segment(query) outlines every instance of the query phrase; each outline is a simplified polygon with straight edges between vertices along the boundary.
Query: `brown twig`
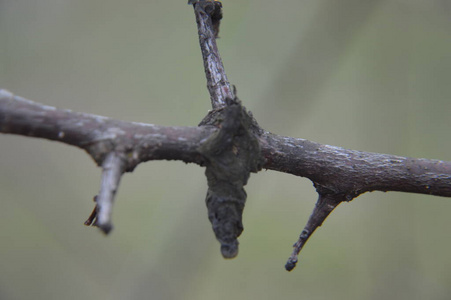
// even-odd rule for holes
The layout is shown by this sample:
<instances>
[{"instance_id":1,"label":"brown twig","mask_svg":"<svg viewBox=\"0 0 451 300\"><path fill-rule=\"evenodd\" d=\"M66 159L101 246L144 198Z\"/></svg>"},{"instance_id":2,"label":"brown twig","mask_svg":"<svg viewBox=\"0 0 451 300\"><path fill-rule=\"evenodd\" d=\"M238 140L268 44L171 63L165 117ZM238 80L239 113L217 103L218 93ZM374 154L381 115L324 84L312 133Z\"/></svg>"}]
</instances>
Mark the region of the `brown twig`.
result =
<instances>
[{"instance_id":1,"label":"brown twig","mask_svg":"<svg viewBox=\"0 0 451 300\"><path fill-rule=\"evenodd\" d=\"M318 185L334 193L345 195L347 202L365 192L374 191L397 191L451 197L451 162L419 158L412 158L393 155L367 152L346 149L334 146L324 145L303 139L279 136L266 132L260 138L263 155L266 159L265 168L308 178Z\"/></svg>"},{"instance_id":2,"label":"brown twig","mask_svg":"<svg viewBox=\"0 0 451 300\"><path fill-rule=\"evenodd\" d=\"M96 199L96 226L99 227L106 235L110 232L112 228L111 218L114 199L122 175L125 171L126 159L122 157L122 155L113 151L106 156L102 164L102 178L100 191Z\"/></svg>"},{"instance_id":3,"label":"brown twig","mask_svg":"<svg viewBox=\"0 0 451 300\"><path fill-rule=\"evenodd\" d=\"M193 1L194 10L198 29L199 41L203 59L205 72L207 80L207 85L210 95L211 103L214 110L234 103L236 97L227 78L221 58L216 43L216 39L219 29L219 21L222 17L222 11L221 13L222 3L215 1Z\"/></svg>"},{"instance_id":4,"label":"brown twig","mask_svg":"<svg viewBox=\"0 0 451 300\"><path fill-rule=\"evenodd\" d=\"M179 160L189 163L195 163L202 165L204 161L198 150L199 144L217 130L214 126L193 127L161 126L150 124L120 121L101 116L64 110L34 102L15 95L5 90L0 90L0 132L8 134L14 134L57 141L84 149L94 159L97 164L101 166L107 154L113 151L126 153L126 171L132 171L137 164L151 160Z\"/></svg>"},{"instance_id":5,"label":"brown twig","mask_svg":"<svg viewBox=\"0 0 451 300\"><path fill-rule=\"evenodd\" d=\"M297 242L293 246L294 249L285 266L286 270L289 271L293 270L296 265L298 261L298 256L301 250L315 230L320 226L328 216L345 198L339 195L333 194L327 194L323 195L320 192L318 200L310 217L305 227L301 233Z\"/></svg>"}]
</instances>

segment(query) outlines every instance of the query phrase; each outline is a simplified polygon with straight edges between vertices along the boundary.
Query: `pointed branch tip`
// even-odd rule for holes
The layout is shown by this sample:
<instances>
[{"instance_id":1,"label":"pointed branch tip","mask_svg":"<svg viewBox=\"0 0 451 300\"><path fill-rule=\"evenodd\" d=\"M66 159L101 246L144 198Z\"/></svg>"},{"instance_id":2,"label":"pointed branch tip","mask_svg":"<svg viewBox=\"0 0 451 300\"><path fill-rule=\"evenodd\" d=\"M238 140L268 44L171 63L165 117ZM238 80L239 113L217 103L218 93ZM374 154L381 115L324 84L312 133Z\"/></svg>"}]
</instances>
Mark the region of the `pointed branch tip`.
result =
<instances>
[{"instance_id":1,"label":"pointed branch tip","mask_svg":"<svg viewBox=\"0 0 451 300\"><path fill-rule=\"evenodd\" d=\"M340 194L323 194L319 193L319 197L312 213L305 227L301 233L299 237L297 242L293 246L293 251L286 263L285 268L288 272L295 268L298 261L298 256L300 252L308 240L319 226L321 226L324 221L335 208L343 201L347 198Z\"/></svg>"}]
</instances>

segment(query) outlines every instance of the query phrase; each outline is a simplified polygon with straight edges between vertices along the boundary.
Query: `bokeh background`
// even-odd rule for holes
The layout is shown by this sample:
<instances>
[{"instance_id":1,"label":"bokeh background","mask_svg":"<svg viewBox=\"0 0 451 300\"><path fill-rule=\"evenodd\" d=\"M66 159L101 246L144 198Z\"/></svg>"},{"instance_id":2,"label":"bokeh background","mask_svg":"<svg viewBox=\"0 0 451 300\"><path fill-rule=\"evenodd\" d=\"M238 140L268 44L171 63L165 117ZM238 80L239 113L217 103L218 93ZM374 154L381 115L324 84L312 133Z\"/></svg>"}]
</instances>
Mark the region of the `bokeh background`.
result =
<instances>
[{"instance_id":1,"label":"bokeh background","mask_svg":"<svg viewBox=\"0 0 451 300\"><path fill-rule=\"evenodd\" d=\"M248 194L239 256L233 260L223 260L209 223L204 202L206 183L202 168L177 162L147 162L123 178L118 192L114 214L114 231L107 238L94 228L82 226L93 207L92 197L98 192L101 171L86 154L78 149L54 142L9 135L0 135L0 299L385 299L451 299L451 200L447 198L399 193L369 193L339 207L316 233L302 252L297 268L291 273L284 271L284 264L316 201L316 194L309 180L266 170L252 176L246 189ZM239 96L265 129L275 133L353 149L407 156L451 160L451 2L447 0L285 0L224 0L224 17L218 42L229 80L237 86ZM164 125L196 126L210 108L192 8L181 0L108 0L0 0L0 86L21 96L49 105L126 120Z\"/></svg>"}]
</instances>

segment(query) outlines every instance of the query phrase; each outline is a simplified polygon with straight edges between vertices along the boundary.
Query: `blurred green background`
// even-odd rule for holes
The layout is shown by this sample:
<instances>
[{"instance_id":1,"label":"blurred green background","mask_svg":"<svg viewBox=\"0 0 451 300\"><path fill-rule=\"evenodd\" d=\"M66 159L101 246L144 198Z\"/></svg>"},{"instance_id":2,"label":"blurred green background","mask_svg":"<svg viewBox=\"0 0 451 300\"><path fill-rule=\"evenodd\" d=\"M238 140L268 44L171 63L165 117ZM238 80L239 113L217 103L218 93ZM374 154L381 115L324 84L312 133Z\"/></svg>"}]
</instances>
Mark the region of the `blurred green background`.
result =
<instances>
[{"instance_id":1,"label":"blurred green background","mask_svg":"<svg viewBox=\"0 0 451 300\"><path fill-rule=\"evenodd\" d=\"M202 168L177 162L148 162L122 178L114 213L115 230L107 238L94 228L83 227L83 222L93 208L92 197L98 192L101 171L83 151L63 144L17 136L1 135L0 143L0 299L383 299L451 299L451 199L400 193L368 193L347 204L342 204L316 233L301 254L297 268L291 273L284 271L284 264L316 201L315 192L309 180L270 171L252 175L247 188L248 200L244 214L244 231L240 239L240 253L236 259L226 261L221 256L208 219L204 202L206 183ZM358 150L446 160L451 160L451 5L449 0L292 0L282 1L254 0L224 1L224 17L218 42L229 80L237 86L239 96L265 129L280 134ZM126 120L164 125L196 126L210 108L192 8L185 1L1 0L0 5L0 86L21 96L49 105Z\"/></svg>"}]
</instances>

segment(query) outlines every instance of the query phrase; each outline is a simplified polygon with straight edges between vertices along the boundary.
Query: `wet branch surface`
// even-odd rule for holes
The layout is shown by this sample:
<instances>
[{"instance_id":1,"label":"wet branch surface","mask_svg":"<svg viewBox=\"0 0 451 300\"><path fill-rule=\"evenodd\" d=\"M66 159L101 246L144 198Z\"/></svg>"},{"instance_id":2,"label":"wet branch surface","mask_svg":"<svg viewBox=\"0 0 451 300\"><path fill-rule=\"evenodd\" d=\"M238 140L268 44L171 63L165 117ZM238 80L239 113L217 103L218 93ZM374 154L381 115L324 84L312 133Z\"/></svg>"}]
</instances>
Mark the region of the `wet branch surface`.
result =
<instances>
[{"instance_id":1,"label":"wet branch surface","mask_svg":"<svg viewBox=\"0 0 451 300\"><path fill-rule=\"evenodd\" d=\"M46 106L17 96L5 90L0 90L0 132L47 139L76 146L86 151L103 170L100 191L95 198L96 206L85 224L98 226L105 234L112 230L111 217L115 194L118 189L121 177L126 172L131 172L138 164L151 160L179 160L205 167L208 186L206 201L209 219L216 237L221 245L221 253L226 258L234 258L238 252L238 238L243 229L242 215L246 199L245 186L251 173L256 173L263 168L309 178L313 183L319 195L316 205L285 266L290 271L296 266L299 252L315 231L341 202L350 201L367 191L397 191L451 197L451 162L412 158L351 150L317 143L307 140L276 135L262 129L252 115L241 104L227 78L216 44L222 12L222 3L215 1L189 1L193 4L199 35L199 39L211 103L213 109L197 127L176 127L128 122Z\"/></svg>"}]
</instances>

